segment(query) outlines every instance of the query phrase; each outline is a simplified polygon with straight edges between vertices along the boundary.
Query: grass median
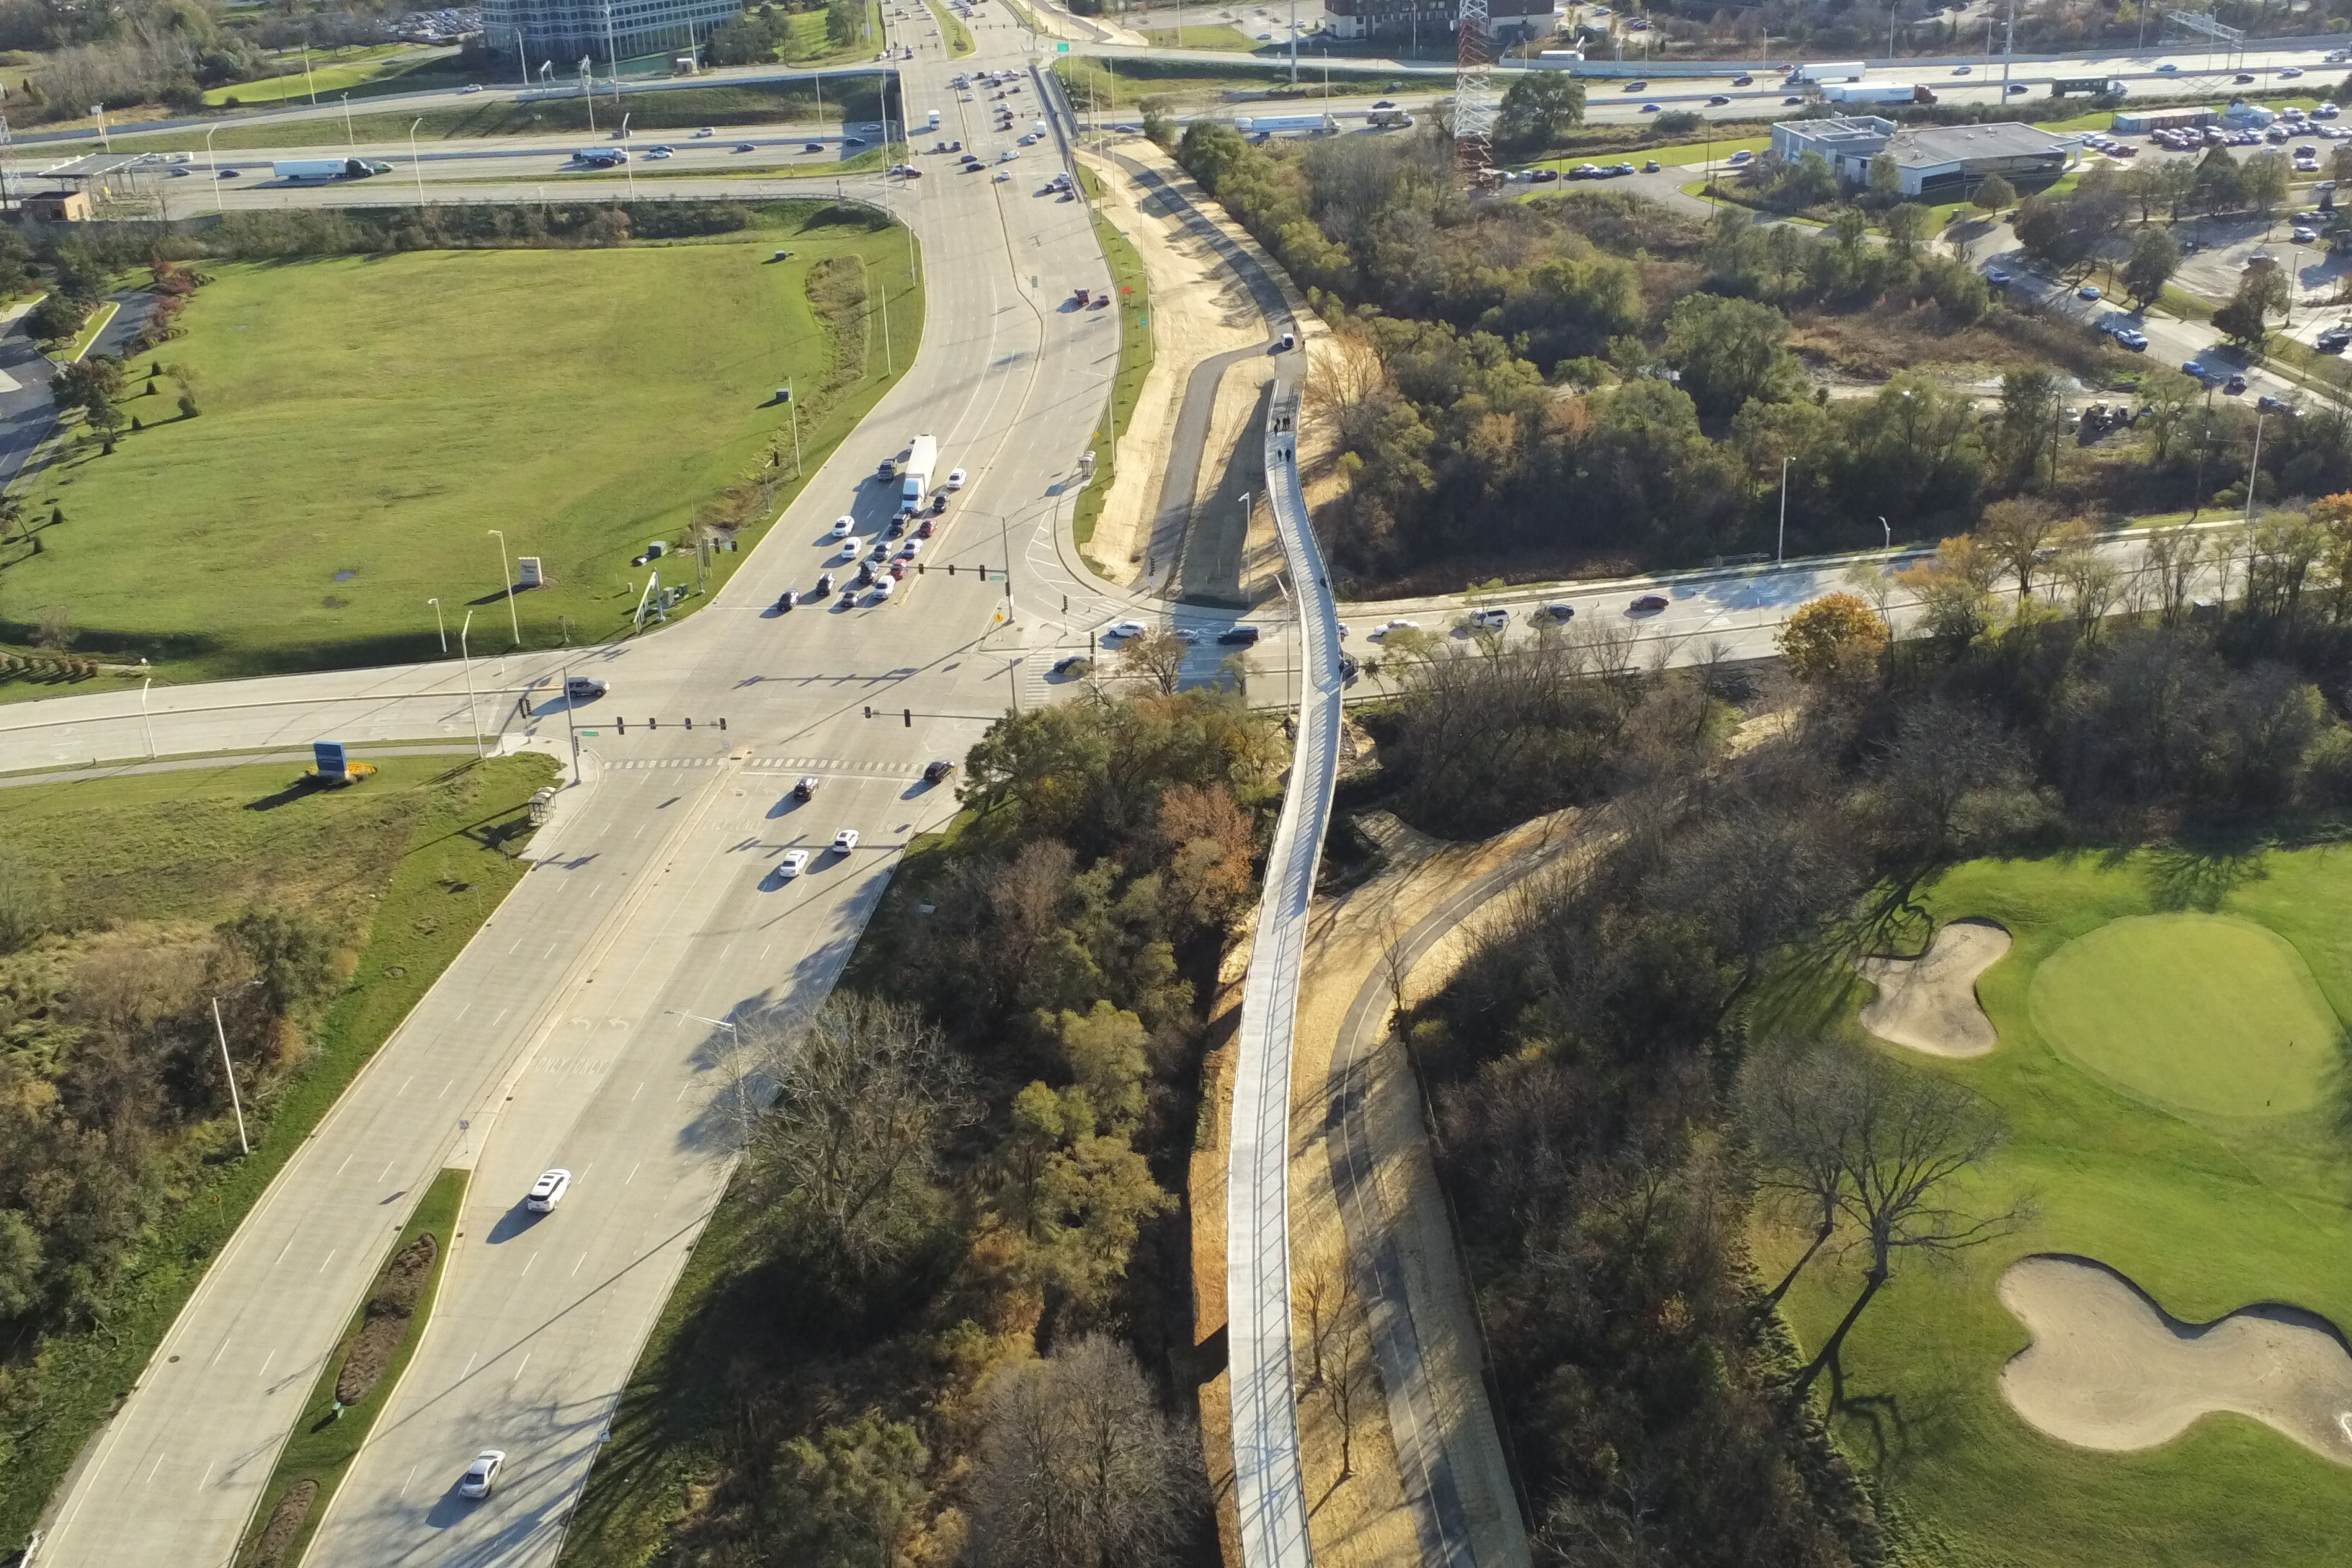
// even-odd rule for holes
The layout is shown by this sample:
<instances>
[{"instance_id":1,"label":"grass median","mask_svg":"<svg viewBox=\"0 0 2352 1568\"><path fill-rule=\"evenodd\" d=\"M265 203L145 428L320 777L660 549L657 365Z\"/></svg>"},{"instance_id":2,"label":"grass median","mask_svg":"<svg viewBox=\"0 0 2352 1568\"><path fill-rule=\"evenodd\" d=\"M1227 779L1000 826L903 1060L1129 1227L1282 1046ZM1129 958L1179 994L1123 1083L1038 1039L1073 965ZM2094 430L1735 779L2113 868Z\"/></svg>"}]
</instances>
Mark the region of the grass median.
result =
<instances>
[{"instance_id":1,"label":"grass median","mask_svg":"<svg viewBox=\"0 0 2352 1568\"><path fill-rule=\"evenodd\" d=\"M78 917L93 927L120 931L150 921L172 929L221 919L257 897L303 909L349 932L352 972L309 1031L308 1057L248 1108L254 1152L240 1158L225 1121L173 1158L171 1191L153 1195L152 1218L112 1276L100 1281L89 1315L102 1327L56 1332L21 1342L10 1352L0 1420L0 1544L21 1542L84 1444L134 1382L205 1269L277 1173L524 872L514 855L528 839L527 800L555 771L543 756L517 756L481 763L431 757L378 758L376 776L343 791L289 791L300 765L282 763L19 786L0 793L0 836L16 858L72 889Z\"/></svg>"},{"instance_id":2,"label":"grass median","mask_svg":"<svg viewBox=\"0 0 2352 1568\"><path fill-rule=\"evenodd\" d=\"M951 58L960 58L973 53L976 47L971 33L961 19L938 0L925 0L929 11L940 26L943 37L947 41Z\"/></svg>"},{"instance_id":3,"label":"grass median","mask_svg":"<svg viewBox=\"0 0 2352 1568\"><path fill-rule=\"evenodd\" d=\"M304 1405L260 1499L236 1558L239 1568L290 1568L300 1562L339 1486L400 1381L422 1338L450 1254L469 1173L453 1169L439 1172L394 1241L366 1301L358 1309Z\"/></svg>"},{"instance_id":4,"label":"grass median","mask_svg":"<svg viewBox=\"0 0 2352 1568\"><path fill-rule=\"evenodd\" d=\"M461 86L469 79L459 66L459 49L422 49L410 45L392 44L313 51L307 72L299 51L280 55L273 61L280 74L206 89L203 100L208 107L227 108L307 104L320 94L331 106L342 95L363 96L396 91L404 92Z\"/></svg>"},{"instance_id":5,"label":"grass median","mask_svg":"<svg viewBox=\"0 0 2352 1568\"><path fill-rule=\"evenodd\" d=\"M1079 495L1074 510L1074 536L1082 552L1090 541L1117 470L1117 444L1127 429L1154 357L1148 283L1139 256L1129 240L1097 209L1090 209L1095 230L1108 259L1120 317L1119 356L1109 408L1109 430L1098 430L1093 447L1097 460L1093 479ZM1091 201L1099 198L1103 186L1094 170L1081 166L1078 173Z\"/></svg>"}]
</instances>

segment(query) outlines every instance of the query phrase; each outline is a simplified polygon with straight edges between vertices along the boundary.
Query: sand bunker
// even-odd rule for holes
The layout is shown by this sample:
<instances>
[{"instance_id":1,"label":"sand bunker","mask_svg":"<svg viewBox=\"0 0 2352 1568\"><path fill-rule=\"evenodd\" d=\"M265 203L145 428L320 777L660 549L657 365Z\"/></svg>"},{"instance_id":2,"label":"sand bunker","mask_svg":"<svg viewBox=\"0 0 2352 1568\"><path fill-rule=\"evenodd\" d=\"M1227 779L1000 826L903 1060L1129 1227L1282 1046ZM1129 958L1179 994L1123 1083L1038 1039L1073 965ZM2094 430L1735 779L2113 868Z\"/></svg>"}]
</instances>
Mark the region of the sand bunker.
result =
<instances>
[{"instance_id":1,"label":"sand bunker","mask_svg":"<svg viewBox=\"0 0 2352 1568\"><path fill-rule=\"evenodd\" d=\"M2011 948L2011 939L2006 930L1988 920L1966 919L1948 922L1937 931L1926 953L1916 960L1872 957L1858 960L1855 967L1879 989L1875 998L1861 1009L1860 1020L1873 1034L1894 1044L1947 1058L1971 1058L1990 1053L1997 1044L1996 1031L1976 997L1975 980Z\"/></svg>"},{"instance_id":2,"label":"sand bunker","mask_svg":"<svg viewBox=\"0 0 2352 1568\"><path fill-rule=\"evenodd\" d=\"M2171 1440L2208 1412L2231 1411L2253 1417L2338 1463L2352 1464L2352 1353L2333 1324L2315 1312L2279 1304L2251 1305L2205 1326L2173 1320L2125 1278L2095 1261L2059 1254L2023 1258L2001 1274L1999 1294L2034 1338L2002 1371L2002 1392L2017 1413L2040 1430L2070 1443L2103 1450L2141 1449Z\"/></svg>"}]
</instances>

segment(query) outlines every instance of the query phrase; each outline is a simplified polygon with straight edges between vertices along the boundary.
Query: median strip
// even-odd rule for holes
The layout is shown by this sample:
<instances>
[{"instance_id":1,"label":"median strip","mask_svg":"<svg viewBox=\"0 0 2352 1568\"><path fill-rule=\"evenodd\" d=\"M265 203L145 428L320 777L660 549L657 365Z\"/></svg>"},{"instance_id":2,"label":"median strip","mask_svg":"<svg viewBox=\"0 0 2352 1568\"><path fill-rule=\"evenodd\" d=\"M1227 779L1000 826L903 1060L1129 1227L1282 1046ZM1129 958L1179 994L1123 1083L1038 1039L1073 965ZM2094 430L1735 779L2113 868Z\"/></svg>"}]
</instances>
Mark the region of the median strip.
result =
<instances>
[{"instance_id":1,"label":"median strip","mask_svg":"<svg viewBox=\"0 0 2352 1568\"><path fill-rule=\"evenodd\" d=\"M420 1341L445 1268L468 1179L463 1170L443 1170L418 1203L361 1308L323 1368L263 1493L236 1559L239 1568L293 1568L302 1558L335 1493L395 1388Z\"/></svg>"}]
</instances>

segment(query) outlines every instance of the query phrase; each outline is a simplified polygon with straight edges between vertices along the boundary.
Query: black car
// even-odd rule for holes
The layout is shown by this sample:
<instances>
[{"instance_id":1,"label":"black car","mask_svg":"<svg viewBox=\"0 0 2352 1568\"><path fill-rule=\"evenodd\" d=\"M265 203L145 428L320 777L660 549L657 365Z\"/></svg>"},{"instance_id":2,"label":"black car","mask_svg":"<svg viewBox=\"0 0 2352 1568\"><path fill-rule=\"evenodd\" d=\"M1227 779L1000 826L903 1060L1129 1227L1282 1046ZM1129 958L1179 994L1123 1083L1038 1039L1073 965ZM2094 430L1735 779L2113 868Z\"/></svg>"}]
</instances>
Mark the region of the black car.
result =
<instances>
[{"instance_id":1,"label":"black car","mask_svg":"<svg viewBox=\"0 0 2352 1568\"><path fill-rule=\"evenodd\" d=\"M2228 395L2242 395L2247 389L2247 380L2242 374L2233 374L2228 379L2223 387L2224 394Z\"/></svg>"},{"instance_id":2,"label":"black car","mask_svg":"<svg viewBox=\"0 0 2352 1568\"><path fill-rule=\"evenodd\" d=\"M1743 73L1732 79L1732 85L1741 87L1752 86L1754 79L1751 75Z\"/></svg>"},{"instance_id":3,"label":"black car","mask_svg":"<svg viewBox=\"0 0 2352 1568\"><path fill-rule=\"evenodd\" d=\"M810 142L803 144L803 152L812 153L820 153L824 151L824 143L820 142Z\"/></svg>"},{"instance_id":4,"label":"black car","mask_svg":"<svg viewBox=\"0 0 2352 1568\"><path fill-rule=\"evenodd\" d=\"M1709 98L1708 102L1710 106L1727 106L1730 101L1729 97L1723 95L1714 95Z\"/></svg>"},{"instance_id":5,"label":"black car","mask_svg":"<svg viewBox=\"0 0 2352 1568\"><path fill-rule=\"evenodd\" d=\"M2352 327L2338 326L2323 331L2316 340L2315 346L2321 353L2336 353L2345 352L2347 346L2352 346Z\"/></svg>"},{"instance_id":6,"label":"black car","mask_svg":"<svg viewBox=\"0 0 2352 1568\"><path fill-rule=\"evenodd\" d=\"M833 573L825 573L819 577L812 592L812 597L823 597L831 595L835 585L835 578Z\"/></svg>"},{"instance_id":7,"label":"black car","mask_svg":"<svg viewBox=\"0 0 2352 1568\"><path fill-rule=\"evenodd\" d=\"M936 784L949 777L955 770L956 765L951 760L939 759L929 763L924 770L923 777L927 783Z\"/></svg>"},{"instance_id":8,"label":"black car","mask_svg":"<svg viewBox=\"0 0 2352 1568\"><path fill-rule=\"evenodd\" d=\"M1395 107L1393 100L1383 99L1375 101L1371 107L1377 110L1391 109Z\"/></svg>"},{"instance_id":9,"label":"black car","mask_svg":"<svg viewBox=\"0 0 2352 1568\"><path fill-rule=\"evenodd\" d=\"M1668 599L1657 595L1644 595L1633 599L1627 613L1646 615L1661 612L1668 607Z\"/></svg>"},{"instance_id":10,"label":"black car","mask_svg":"<svg viewBox=\"0 0 2352 1568\"><path fill-rule=\"evenodd\" d=\"M1256 626L1237 625L1220 634L1217 640L1220 644L1246 646L1255 644L1259 638L1259 630Z\"/></svg>"},{"instance_id":11,"label":"black car","mask_svg":"<svg viewBox=\"0 0 2352 1568\"><path fill-rule=\"evenodd\" d=\"M787 589L781 595L774 607L779 613L788 612L794 608L797 603L797 595L794 591Z\"/></svg>"},{"instance_id":12,"label":"black car","mask_svg":"<svg viewBox=\"0 0 2352 1568\"><path fill-rule=\"evenodd\" d=\"M1087 656L1073 655L1059 659L1052 666L1052 673L1056 676L1082 676L1091 671L1093 661Z\"/></svg>"}]
</instances>

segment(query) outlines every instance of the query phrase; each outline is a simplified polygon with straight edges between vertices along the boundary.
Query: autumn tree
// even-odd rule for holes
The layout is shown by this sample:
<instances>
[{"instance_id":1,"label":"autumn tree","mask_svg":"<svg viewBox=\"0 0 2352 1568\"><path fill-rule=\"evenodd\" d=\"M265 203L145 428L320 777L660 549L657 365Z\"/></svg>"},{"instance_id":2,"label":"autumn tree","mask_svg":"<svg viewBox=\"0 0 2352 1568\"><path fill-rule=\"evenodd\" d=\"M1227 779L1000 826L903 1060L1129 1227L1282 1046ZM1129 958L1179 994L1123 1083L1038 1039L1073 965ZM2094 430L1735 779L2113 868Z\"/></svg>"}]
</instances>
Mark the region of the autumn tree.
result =
<instances>
[{"instance_id":1,"label":"autumn tree","mask_svg":"<svg viewBox=\"0 0 2352 1568\"><path fill-rule=\"evenodd\" d=\"M1928 626L1935 635L1965 644L1984 630L1990 617L1991 584L2000 572L2000 562L1972 535L1958 535L1942 540L1934 557L1897 573L1895 582L1917 598Z\"/></svg>"},{"instance_id":2,"label":"autumn tree","mask_svg":"<svg viewBox=\"0 0 2352 1568\"><path fill-rule=\"evenodd\" d=\"M2060 524L2056 510L2048 503L2033 498L2019 497L1996 502L1987 508L1975 534L1983 546L2015 579L2021 604L2032 595L2032 576L2043 551Z\"/></svg>"},{"instance_id":3,"label":"autumn tree","mask_svg":"<svg viewBox=\"0 0 2352 1568\"><path fill-rule=\"evenodd\" d=\"M825 1428L818 1437L796 1436L784 1443L779 1455L776 1511L783 1526L784 1560L836 1568L894 1568L915 1507L924 1496L922 1474L930 1458L915 1428L869 1411L855 1421Z\"/></svg>"},{"instance_id":4,"label":"autumn tree","mask_svg":"<svg viewBox=\"0 0 2352 1568\"><path fill-rule=\"evenodd\" d=\"M1160 696L1172 695L1181 685L1183 662L1190 650L1190 644L1163 627L1127 640L1118 652L1118 672L1123 677Z\"/></svg>"},{"instance_id":5,"label":"autumn tree","mask_svg":"<svg viewBox=\"0 0 2352 1568\"><path fill-rule=\"evenodd\" d=\"M1795 677L1810 683L1848 683L1866 678L1890 641L1887 625L1871 606L1854 595L1839 592L1811 601L1790 616L1776 634L1776 643Z\"/></svg>"}]
</instances>

